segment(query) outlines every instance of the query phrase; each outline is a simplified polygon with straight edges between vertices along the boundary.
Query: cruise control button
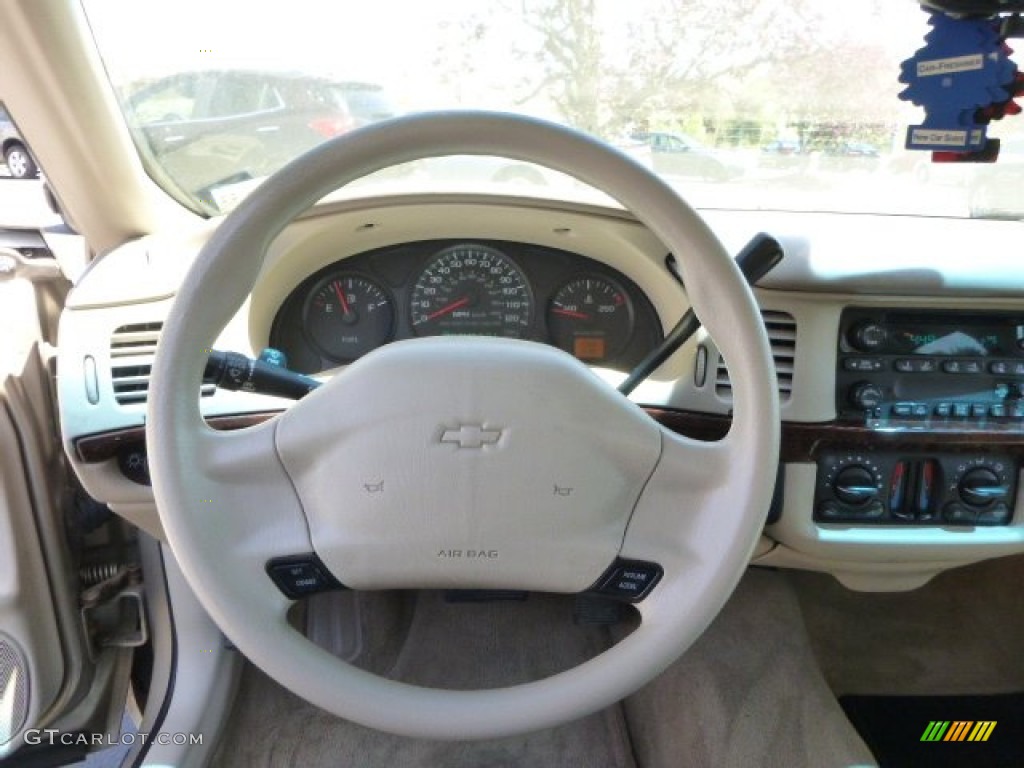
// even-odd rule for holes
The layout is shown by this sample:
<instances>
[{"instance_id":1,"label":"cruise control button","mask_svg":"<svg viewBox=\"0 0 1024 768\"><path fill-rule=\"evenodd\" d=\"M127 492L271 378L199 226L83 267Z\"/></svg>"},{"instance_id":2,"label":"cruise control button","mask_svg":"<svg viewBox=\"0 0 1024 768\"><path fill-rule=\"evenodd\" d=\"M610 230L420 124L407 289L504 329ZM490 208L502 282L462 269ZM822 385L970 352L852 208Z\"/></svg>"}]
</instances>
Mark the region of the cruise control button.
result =
<instances>
[{"instance_id":1,"label":"cruise control button","mask_svg":"<svg viewBox=\"0 0 1024 768\"><path fill-rule=\"evenodd\" d=\"M267 573L284 595L292 599L297 599L318 592L343 588L317 559L314 554L278 558L269 561L266 567Z\"/></svg>"}]
</instances>

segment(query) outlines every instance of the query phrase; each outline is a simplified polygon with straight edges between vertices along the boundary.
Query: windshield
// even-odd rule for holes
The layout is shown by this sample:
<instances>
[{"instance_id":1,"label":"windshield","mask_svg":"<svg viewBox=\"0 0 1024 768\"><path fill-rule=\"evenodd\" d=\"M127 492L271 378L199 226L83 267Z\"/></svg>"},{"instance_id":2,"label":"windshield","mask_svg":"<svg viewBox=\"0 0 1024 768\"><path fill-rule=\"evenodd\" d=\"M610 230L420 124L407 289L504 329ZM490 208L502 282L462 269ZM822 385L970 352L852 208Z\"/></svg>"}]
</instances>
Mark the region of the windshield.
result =
<instances>
[{"instance_id":1,"label":"windshield","mask_svg":"<svg viewBox=\"0 0 1024 768\"><path fill-rule=\"evenodd\" d=\"M163 6L120 0L85 0L87 14L132 134L151 175L179 200L208 215L226 212L273 171L318 143L376 121L420 110L463 108L500 109L552 119L598 136L654 168L697 207L802 210L1015 218L1024 215L1024 194L1018 176L1024 167L1024 126L993 122L989 136L1003 136L1004 150L997 165L932 164L929 153L903 150L907 126L921 122L923 111L898 98L900 64L924 44L928 16L911 0L866 0L838 5L830 0L466 0L411 3L402 0L350 3L293 0L284 7L268 3L175 0ZM363 182L402 189L501 184L536 192L579 191L579 184L559 174L504 158L456 158L430 160L392 169Z\"/></svg>"}]
</instances>

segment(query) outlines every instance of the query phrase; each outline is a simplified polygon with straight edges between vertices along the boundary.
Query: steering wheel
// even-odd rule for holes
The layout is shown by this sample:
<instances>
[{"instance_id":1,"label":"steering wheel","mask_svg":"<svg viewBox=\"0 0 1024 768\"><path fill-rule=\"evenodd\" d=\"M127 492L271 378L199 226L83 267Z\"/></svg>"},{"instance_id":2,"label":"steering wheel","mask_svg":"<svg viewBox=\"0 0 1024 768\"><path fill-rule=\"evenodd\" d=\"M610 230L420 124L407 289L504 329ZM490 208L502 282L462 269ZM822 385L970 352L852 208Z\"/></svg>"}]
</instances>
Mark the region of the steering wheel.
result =
<instances>
[{"instance_id":1,"label":"steering wheel","mask_svg":"<svg viewBox=\"0 0 1024 768\"><path fill-rule=\"evenodd\" d=\"M167 539L188 581L215 622L250 660L282 685L332 714L381 730L434 740L500 737L559 724L603 708L638 689L681 655L716 616L748 563L772 494L778 457L779 407L771 355L756 303L735 264L697 214L654 174L623 154L576 131L543 121L496 113L428 113L376 124L323 144L273 175L222 222L194 262L166 319L152 371L146 435L155 497ZM232 432L214 431L202 419L197 393L209 347L250 293L271 240L302 211L341 185L396 163L451 154L499 155L564 171L612 195L654 232L682 264L689 300L730 365L734 400L731 430L720 442L699 442L665 430L569 354L532 342L483 338L429 338L391 343L363 357L282 414L258 426ZM308 641L285 620L291 602L268 576L267 563L277 557L313 553L340 583L355 589L422 588L483 588L575 593L599 584L617 562L656 564L664 574L637 606L642 621L634 632L602 654L549 678L505 688L465 691L423 688L380 677L345 663Z\"/></svg>"}]
</instances>

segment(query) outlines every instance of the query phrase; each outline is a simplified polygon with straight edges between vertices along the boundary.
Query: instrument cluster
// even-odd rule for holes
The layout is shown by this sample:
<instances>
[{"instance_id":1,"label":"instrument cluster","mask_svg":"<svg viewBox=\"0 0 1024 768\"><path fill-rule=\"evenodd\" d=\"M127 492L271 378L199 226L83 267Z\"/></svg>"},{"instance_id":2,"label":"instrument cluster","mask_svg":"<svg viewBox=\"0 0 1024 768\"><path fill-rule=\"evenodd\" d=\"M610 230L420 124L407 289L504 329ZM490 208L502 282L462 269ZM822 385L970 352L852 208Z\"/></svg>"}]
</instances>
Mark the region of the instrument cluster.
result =
<instances>
[{"instance_id":1,"label":"instrument cluster","mask_svg":"<svg viewBox=\"0 0 1024 768\"><path fill-rule=\"evenodd\" d=\"M287 354L290 369L309 374L352 362L375 348L396 340L437 335L479 335L539 341L559 347L588 364L629 371L662 340L662 330L653 306L635 283L621 273L600 262L572 252L524 243L483 240L466 241L433 240L391 246L362 253L328 265L303 281L289 294L277 313L271 331L271 345Z\"/></svg>"}]
</instances>

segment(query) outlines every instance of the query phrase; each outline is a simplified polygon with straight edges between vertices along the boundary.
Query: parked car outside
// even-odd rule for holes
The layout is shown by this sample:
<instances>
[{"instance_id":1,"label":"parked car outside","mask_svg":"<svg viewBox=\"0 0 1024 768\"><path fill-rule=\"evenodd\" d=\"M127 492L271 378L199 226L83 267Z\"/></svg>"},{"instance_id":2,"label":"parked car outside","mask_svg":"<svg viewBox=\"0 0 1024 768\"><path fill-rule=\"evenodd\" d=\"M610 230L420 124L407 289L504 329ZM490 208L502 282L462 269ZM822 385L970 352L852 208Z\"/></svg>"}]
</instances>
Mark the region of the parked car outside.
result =
<instances>
[{"instance_id":1,"label":"parked car outside","mask_svg":"<svg viewBox=\"0 0 1024 768\"><path fill-rule=\"evenodd\" d=\"M645 141L651 146L653 168L658 173L695 178L711 181L727 181L743 175L743 167L722 153L704 146L695 139L684 134L664 132L641 132L633 134L632 138Z\"/></svg>"},{"instance_id":2,"label":"parked car outside","mask_svg":"<svg viewBox=\"0 0 1024 768\"><path fill-rule=\"evenodd\" d=\"M34 178L38 176L38 167L27 147L5 109L0 106L0 148L9 173L12 177L20 179Z\"/></svg>"},{"instance_id":3,"label":"parked car outside","mask_svg":"<svg viewBox=\"0 0 1024 768\"><path fill-rule=\"evenodd\" d=\"M968 195L968 208L972 218L1020 220L1019 208L1024 201L1024 136L1013 136L1002 139L997 164L956 164L967 175Z\"/></svg>"},{"instance_id":4,"label":"parked car outside","mask_svg":"<svg viewBox=\"0 0 1024 768\"><path fill-rule=\"evenodd\" d=\"M123 98L137 122L134 128L141 133L152 154L186 193L197 193L214 209L223 209L214 189L228 181L237 183L265 177L296 156L326 140L369 123L395 116L397 112L381 86L371 83L333 80L300 73L228 69L179 73L135 86Z\"/></svg>"},{"instance_id":5,"label":"parked car outside","mask_svg":"<svg viewBox=\"0 0 1024 768\"><path fill-rule=\"evenodd\" d=\"M776 139L761 147L761 151L758 161L759 168L778 170L800 170L806 167L809 158L805 146L798 139Z\"/></svg>"}]
</instances>

